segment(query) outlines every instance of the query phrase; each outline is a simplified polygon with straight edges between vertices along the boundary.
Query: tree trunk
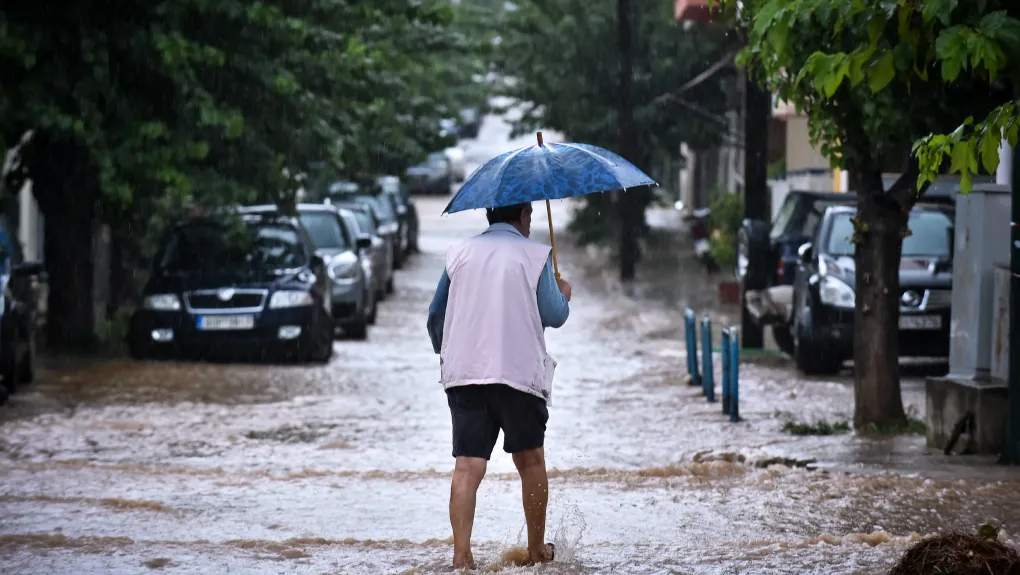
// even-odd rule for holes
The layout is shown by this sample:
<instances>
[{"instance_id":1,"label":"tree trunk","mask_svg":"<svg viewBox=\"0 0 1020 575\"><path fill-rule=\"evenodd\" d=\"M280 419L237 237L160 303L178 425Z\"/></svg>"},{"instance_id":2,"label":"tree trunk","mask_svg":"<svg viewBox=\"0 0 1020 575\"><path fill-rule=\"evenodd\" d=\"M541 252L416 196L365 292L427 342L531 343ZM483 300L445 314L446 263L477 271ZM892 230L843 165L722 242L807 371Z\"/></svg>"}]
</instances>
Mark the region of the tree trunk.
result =
<instances>
[{"instance_id":1,"label":"tree trunk","mask_svg":"<svg viewBox=\"0 0 1020 575\"><path fill-rule=\"evenodd\" d=\"M859 186L855 258L856 268L855 290L856 294L854 345L854 385L855 403L854 424L857 428L871 424L886 428L902 425L906 420L901 396L899 374L899 330L898 326L900 302L899 269L903 235L907 222L907 212L884 196L881 174L877 169L860 173L855 179Z\"/></svg>"},{"instance_id":2,"label":"tree trunk","mask_svg":"<svg viewBox=\"0 0 1020 575\"><path fill-rule=\"evenodd\" d=\"M634 160L635 148L633 113L633 63L632 12L630 0L617 0L618 36L618 46L620 58L618 131L620 138L620 151L623 158ZM621 281L632 281L636 274L636 267L639 256L639 238L642 210L639 196L634 193L623 192L618 197L618 214L620 219L619 240L620 274Z\"/></svg>"},{"instance_id":3,"label":"tree trunk","mask_svg":"<svg viewBox=\"0 0 1020 575\"><path fill-rule=\"evenodd\" d=\"M96 342L93 302L93 226L95 221L97 193L98 189L94 171L83 151L71 143L48 141L41 136L33 145L29 160L34 193L44 218L44 258L49 282L46 325L46 343L51 350L66 352L90 351Z\"/></svg>"}]
</instances>

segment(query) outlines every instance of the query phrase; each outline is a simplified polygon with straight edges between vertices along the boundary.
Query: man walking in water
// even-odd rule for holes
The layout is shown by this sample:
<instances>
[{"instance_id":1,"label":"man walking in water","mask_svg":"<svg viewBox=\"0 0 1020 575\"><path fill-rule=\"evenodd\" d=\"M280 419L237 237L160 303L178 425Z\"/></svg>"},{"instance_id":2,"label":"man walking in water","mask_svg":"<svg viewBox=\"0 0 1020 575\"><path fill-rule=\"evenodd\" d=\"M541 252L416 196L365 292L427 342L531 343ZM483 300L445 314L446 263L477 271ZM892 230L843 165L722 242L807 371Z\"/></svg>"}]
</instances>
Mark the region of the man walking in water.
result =
<instances>
[{"instance_id":1,"label":"man walking in water","mask_svg":"<svg viewBox=\"0 0 1020 575\"><path fill-rule=\"evenodd\" d=\"M530 563L544 563L554 559L554 546L544 542L548 493L544 441L555 361L545 352L544 327L560 328L568 318L571 285L554 275L550 247L529 239L532 211L530 203L487 210L488 230L449 250L446 267L429 310L428 329L435 353L440 353L441 381L447 393L453 426L453 452L456 462L451 488L450 516L454 537L454 568L475 568L470 544L478 489L501 428L504 434L504 451L511 454L521 477Z\"/></svg>"}]
</instances>

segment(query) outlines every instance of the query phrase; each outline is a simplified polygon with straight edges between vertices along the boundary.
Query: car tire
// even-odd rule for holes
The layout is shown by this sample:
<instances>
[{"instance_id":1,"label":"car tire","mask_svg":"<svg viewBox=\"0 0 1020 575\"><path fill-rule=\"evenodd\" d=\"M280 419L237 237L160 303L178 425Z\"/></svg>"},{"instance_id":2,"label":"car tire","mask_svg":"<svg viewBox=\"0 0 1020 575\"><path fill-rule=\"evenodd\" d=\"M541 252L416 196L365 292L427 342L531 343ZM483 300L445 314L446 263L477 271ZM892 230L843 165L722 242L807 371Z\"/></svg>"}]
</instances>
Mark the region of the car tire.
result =
<instances>
[{"instance_id":1,"label":"car tire","mask_svg":"<svg viewBox=\"0 0 1020 575\"><path fill-rule=\"evenodd\" d=\"M371 300L369 309L366 314L366 320L369 325L375 325L377 318L378 307L377 300L368 293L366 293L365 298Z\"/></svg>"},{"instance_id":2,"label":"car tire","mask_svg":"<svg viewBox=\"0 0 1020 575\"><path fill-rule=\"evenodd\" d=\"M2 369L3 385L10 394L14 394L20 386L20 376L21 374L17 360L17 350L20 344L20 337L15 329L13 334L8 337L3 337L3 352Z\"/></svg>"},{"instance_id":3,"label":"car tire","mask_svg":"<svg viewBox=\"0 0 1020 575\"><path fill-rule=\"evenodd\" d=\"M390 277L388 280L385 287L385 290L387 294L393 294L395 291L395 287L394 278Z\"/></svg>"},{"instance_id":4,"label":"car tire","mask_svg":"<svg viewBox=\"0 0 1020 575\"><path fill-rule=\"evenodd\" d=\"M794 356L795 350L794 338L792 333L792 329L790 325L774 325L772 328L773 337L781 351L792 357Z\"/></svg>"},{"instance_id":5,"label":"car tire","mask_svg":"<svg viewBox=\"0 0 1020 575\"><path fill-rule=\"evenodd\" d=\"M28 350L25 357L19 366L19 379L21 383L28 384L34 382L35 378L35 374L34 370L35 366L35 362L36 348L34 338L30 336L29 339Z\"/></svg>"},{"instance_id":6,"label":"car tire","mask_svg":"<svg viewBox=\"0 0 1020 575\"><path fill-rule=\"evenodd\" d=\"M6 404L9 398L9 392L5 386L0 385L0 406Z\"/></svg>"},{"instance_id":7,"label":"car tire","mask_svg":"<svg viewBox=\"0 0 1020 575\"><path fill-rule=\"evenodd\" d=\"M368 322L364 319L356 321L348 326L346 330L346 333L349 338L358 341L364 341L368 339Z\"/></svg>"},{"instance_id":8,"label":"car tire","mask_svg":"<svg viewBox=\"0 0 1020 575\"><path fill-rule=\"evenodd\" d=\"M742 347L749 348L760 348L764 346L764 329L753 319L744 302L747 291L765 289L769 282L767 263L769 259L770 245L769 230L766 223L754 220L745 220L738 232L738 267L736 274L739 283ZM740 263L742 259L747 260L742 272Z\"/></svg>"},{"instance_id":9,"label":"car tire","mask_svg":"<svg viewBox=\"0 0 1020 575\"><path fill-rule=\"evenodd\" d=\"M816 343L812 336L811 310L803 307L795 324L794 347L794 358L797 368L805 375L812 376L835 375L842 369L843 361L841 357L833 355Z\"/></svg>"},{"instance_id":10,"label":"car tire","mask_svg":"<svg viewBox=\"0 0 1020 575\"><path fill-rule=\"evenodd\" d=\"M334 327L333 321L323 321L323 327L309 340L308 345L305 349L304 359L310 363L327 364L333 355Z\"/></svg>"}]
</instances>

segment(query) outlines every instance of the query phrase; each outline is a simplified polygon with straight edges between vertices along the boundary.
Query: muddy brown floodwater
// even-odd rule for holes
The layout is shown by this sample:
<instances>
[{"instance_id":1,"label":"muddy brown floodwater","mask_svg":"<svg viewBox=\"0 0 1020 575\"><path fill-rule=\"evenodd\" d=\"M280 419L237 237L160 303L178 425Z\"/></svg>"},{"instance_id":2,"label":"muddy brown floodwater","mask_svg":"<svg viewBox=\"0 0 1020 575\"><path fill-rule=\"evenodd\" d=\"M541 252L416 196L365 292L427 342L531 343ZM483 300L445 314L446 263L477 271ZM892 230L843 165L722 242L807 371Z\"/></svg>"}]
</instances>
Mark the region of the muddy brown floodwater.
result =
<instances>
[{"instance_id":1,"label":"muddy brown floodwater","mask_svg":"<svg viewBox=\"0 0 1020 575\"><path fill-rule=\"evenodd\" d=\"M481 229L484 217L478 213L439 218L445 200L421 199L422 252L396 275L397 293L383 305L368 343L336 341L336 356L328 366L111 362L55 366L0 412L0 572L51 575L89 573L445 573L452 553L446 506L451 468L449 415L425 327L425 315L449 244ZM559 362L547 440L551 480L550 533L559 550L556 564L531 570L504 564L525 539L518 484L510 458L497 449L479 494L475 554L485 571L564 573L884 573L909 544L926 534L1006 521L1001 538L1020 527L1020 483L1009 472L930 467L889 476L882 469L921 449L922 439L873 440L843 436L802 440L780 431L785 417L834 419L847 416L853 393L845 379L802 380L784 365L746 365L742 374L742 423L731 424L695 390L678 384L684 362L676 331L680 310L656 289L630 297L613 288L590 255L561 244L561 271L575 286L568 326L548 334L550 350ZM696 289L705 279L686 269L675 278L680 289ZM906 383L905 402L920 409L920 386ZM496 139L506 127L489 120L485 129ZM567 206L556 204L556 222L567 224ZM492 150L468 150L481 157Z\"/></svg>"}]
</instances>

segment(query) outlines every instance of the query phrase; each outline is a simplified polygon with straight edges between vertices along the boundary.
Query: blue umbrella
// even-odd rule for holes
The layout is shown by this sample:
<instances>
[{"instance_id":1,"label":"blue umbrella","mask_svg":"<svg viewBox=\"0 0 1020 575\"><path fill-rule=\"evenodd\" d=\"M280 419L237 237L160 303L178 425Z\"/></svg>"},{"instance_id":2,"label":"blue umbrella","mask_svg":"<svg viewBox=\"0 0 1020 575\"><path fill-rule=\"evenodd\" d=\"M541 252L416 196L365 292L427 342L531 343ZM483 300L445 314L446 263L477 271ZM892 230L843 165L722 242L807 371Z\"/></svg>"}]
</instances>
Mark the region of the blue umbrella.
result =
<instances>
[{"instance_id":1,"label":"blue umbrella","mask_svg":"<svg viewBox=\"0 0 1020 575\"><path fill-rule=\"evenodd\" d=\"M443 213L452 213L474 209L499 207L545 200L549 219L549 227L556 276L559 277L549 200L658 184L632 164L615 153L592 145L576 143L543 143L542 132L537 133L537 144L499 155L479 167L466 181L447 206Z\"/></svg>"}]
</instances>

